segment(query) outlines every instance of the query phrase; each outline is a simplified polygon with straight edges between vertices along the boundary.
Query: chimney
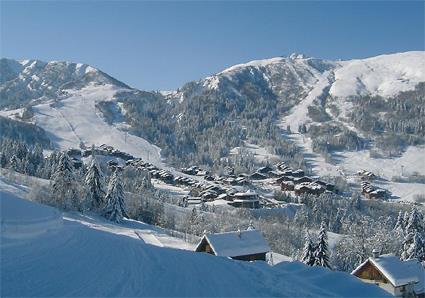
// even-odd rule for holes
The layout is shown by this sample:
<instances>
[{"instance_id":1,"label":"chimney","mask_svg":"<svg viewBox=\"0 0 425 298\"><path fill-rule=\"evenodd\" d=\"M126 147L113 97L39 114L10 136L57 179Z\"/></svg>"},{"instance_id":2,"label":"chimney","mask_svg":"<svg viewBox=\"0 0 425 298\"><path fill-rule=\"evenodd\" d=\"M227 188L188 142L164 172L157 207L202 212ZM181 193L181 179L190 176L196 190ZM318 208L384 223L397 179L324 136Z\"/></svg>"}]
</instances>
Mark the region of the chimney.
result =
<instances>
[{"instance_id":1,"label":"chimney","mask_svg":"<svg viewBox=\"0 0 425 298\"><path fill-rule=\"evenodd\" d=\"M373 248L372 253L373 258L379 258L380 254L379 250L375 249L374 250Z\"/></svg>"}]
</instances>

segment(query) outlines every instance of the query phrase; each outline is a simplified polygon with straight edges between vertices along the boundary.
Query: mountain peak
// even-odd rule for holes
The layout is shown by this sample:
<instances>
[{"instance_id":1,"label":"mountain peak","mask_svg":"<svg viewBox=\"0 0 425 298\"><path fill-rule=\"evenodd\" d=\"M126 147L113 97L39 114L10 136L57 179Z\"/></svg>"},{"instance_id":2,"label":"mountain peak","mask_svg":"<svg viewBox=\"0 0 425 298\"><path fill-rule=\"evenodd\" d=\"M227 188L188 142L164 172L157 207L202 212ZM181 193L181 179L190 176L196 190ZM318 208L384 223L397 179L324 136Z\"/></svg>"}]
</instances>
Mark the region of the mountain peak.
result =
<instances>
[{"instance_id":1,"label":"mountain peak","mask_svg":"<svg viewBox=\"0 0 425 298\"><path fill-rule=\"evenodd\" d=\"M307 56L306 55L302 53L297 53L295 52L293 53L288 57L293 60L298 59L305 59L309 57Z\"/></svg>"}]
</instances>

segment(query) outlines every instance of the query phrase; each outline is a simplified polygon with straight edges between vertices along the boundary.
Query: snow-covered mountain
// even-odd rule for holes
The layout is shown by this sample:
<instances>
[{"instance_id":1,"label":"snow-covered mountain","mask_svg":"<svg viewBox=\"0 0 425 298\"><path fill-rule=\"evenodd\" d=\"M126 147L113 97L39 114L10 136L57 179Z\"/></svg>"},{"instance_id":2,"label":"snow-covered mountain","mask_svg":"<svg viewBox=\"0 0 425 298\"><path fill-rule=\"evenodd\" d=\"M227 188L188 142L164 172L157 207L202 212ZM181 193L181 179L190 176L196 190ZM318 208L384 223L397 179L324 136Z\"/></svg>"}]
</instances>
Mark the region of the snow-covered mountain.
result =
<instances>
[{"instance_id":1,"label":"snow-covered mountain","mask_svg":"<svg viewBox=\"0 0 425 298\"><path fill-rule=\"evenodd\" d=\"M143 157L155 163L161 163L159 148L141 138L130 135L116 127L110 125L106 122L96 106L98 103L112 101L117 92L133 92L132 88L97 69L85 64L65 62L45 62L37 60L18 61L7 59L1 59L0 64L1 77L0 92L1 97L0 106L8 111L1 112L3 116L14 118L22 116L22 107L30 107L32 117L30 121L44 129L56 146L61 149L72 148L77 148L82 144L88 145L95 144L113 144L116 148L137 156Z\"/></svg>"},{"instance_id":2,"label":"snow-covered mountain","mask_svg":"<svg viewBox=\"0 0 425 298\"><path fill-rule=\"evenodd\" d=\"M425 82L425 52L417 51L377 56L371 58L342 61L332 61L308 57L299 54L254 61L233 66L201 80L187 83L176 91L159 93L144 92L131 88L99 70L87 65L67 62L44 62L36 60L18 61L7 59L0 59L0 98L1 115L11 117L22 114L22 110L9 110L31 105L33 114L32 122L46 130L55 145L61 148L77 147L82 143L88 145L106 143L157 164L162 163L160 152L162 148L165 157L177 162L212 165L215 160L231 156L234 148L248 148L254 142L257 149L267 156L293 158L298 153L287 143L292 141L304 154L315 173L337 175L351 173L363 168L381 172L383 160L370 157L370 150L379 145L385 148L388 141L392 147L402 143L401 155L390 160L392 165L383 175L389 180L398 173L401 165L406 166L406 171L424 173L425 165L418 159L425 151L420 145L423 139L423 111L419 108L424 97L420 84ZM329 150L333 142L338 145L338 159L331 164L316 149ZM298 128L303 125L314 128L312 134L298 134ZM107 102L109 117L98 105ZM381 99L367 99L379 95ZM339 146L341 142L350 145Z\"/></svg>"},{"instance_id":3,"label":"snow-covered mountain","mask_svg":"<svg viewBox=\"0 0 425 298\"><path fill-rule=\"evenodd\" d=\"M60 92L65 89L81 89L89 84L104 85L112 85L123 88L129 88L128 86L97 69L86 64L57 61L45 62L38 60L28 60L18 61L4 58L0 60L0 85L1 107L9 105L14 106L42 97L57 97L61 95Z\"/></svg>"}]
</instances>

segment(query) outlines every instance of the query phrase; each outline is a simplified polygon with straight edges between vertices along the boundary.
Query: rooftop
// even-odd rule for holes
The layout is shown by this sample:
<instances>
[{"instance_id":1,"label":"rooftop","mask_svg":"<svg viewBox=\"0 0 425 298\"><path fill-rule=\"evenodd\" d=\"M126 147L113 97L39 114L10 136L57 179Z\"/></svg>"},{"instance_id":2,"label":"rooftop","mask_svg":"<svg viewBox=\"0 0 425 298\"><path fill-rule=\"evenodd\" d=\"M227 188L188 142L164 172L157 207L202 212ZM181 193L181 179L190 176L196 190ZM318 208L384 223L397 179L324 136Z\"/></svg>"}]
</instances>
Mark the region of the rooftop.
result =
<instances>
[{"instance_id":1,"label":"rooftop","mask_svg":"<svg viewBox=\"0 0 425 298\"><path fill-rule=\"evenodd\" d=\"M243 231L237 231L204 235L197 247L198 248L201 244L204 239L206 239L210 245L216 256L234 257L269 252L270 248L269 246L263 237L260 231L256 230L245 230Z\"/></svg>"}]
</instances>

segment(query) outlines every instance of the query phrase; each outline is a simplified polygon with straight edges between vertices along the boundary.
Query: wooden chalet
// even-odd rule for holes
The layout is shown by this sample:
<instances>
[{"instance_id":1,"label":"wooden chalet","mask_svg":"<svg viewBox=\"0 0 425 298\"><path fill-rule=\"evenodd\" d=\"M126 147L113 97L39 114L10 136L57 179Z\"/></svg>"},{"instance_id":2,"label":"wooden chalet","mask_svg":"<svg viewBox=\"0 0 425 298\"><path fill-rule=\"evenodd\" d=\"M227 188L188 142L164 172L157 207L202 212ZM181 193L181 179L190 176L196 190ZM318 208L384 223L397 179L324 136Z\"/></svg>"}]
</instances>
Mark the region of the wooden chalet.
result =
<instances>
[{"instance_id":1,"label":"wooden chalet","mask_svg":"<svg viewBox=\"0 0 425 298\"><path fill-rule=\"evenodd\" d=\"M297 177L303 177L305 175L303 170L299 169L297 170L296 170L292 172L292 176Z\"/></svg>"},{"instance_id":2,"label":"wooden chalet","mask_svg":"<svg viewBox=\"0 0 425 298\"><path fill-rule=\"evenodd\" d=\"M271 171L268 173L269 177L277 178L282 176L282 172L278 171Z\"/></svg>"},{"instance_id":3,"label":"wooden chalet","mask_svg":"<svg viewBox=\"0 0 425 298\"><path fill-rule=\"evenodd\" d=\"M268 178L267 176L261 173L257 172L256 172L252 174L248 177L252 180L263 180Z\"/></svg>"},{"instance_id":4,"label":"wooden chalet","mask_svg":"<svg viewBox=\"0 0 425 298\"><path fill-rule=\"evenodd\" d=\"M325 182L320 180L315 180L314 183L318 184L324 187L327 191L331 191L331 192L335 191L335 185L328 183Z\"/></svg>"},{"instance_id":5,"label":"wooden chalet","mask_svg":"<svg viewBox=\"0 0 425 298\"><path fill-rule=\"evenodd\" d=\"M257 193L253 191L248 190L247 192L242 192L234 193L232 196L232 202L228 204L234 207L245 208L256 209L260 207L259 197Z\"/></svg>"},{"instance_id":6,"label":"wooden chalet","mask_svg":"<svg viewBox=\"0 0 425 298\"><path fill-rule=\"evenodd\" d=\"M374 249L374 257L369 258L355 269L351 274L359 278L365 282L372 283L380 287L395 297L418 297L425 298L425 293L424 285L425 281L425 270L422 264L415 259L405 261L401 261L398 256L390 255L379 255Z\"/></svg>"},{"instance_id":7,"label":"wooden chalet","mask_svg":"<svg viewBox=\"0 0 425 298\"><path fill-rule=\"evenodd\" d=\"M199 252L205 252L216 256L232 258L236 260L251 261L259 260L264 261L266 260L266 253L270 251L270 247L269 246L263 237L260 231L253 229L249 230L229 232L224 233L208 234L204 235L194 251Z\"/></svg>"},{"instance_id":8,"label":"wooden chalet","mask_svg":"<svg viewBox=\"0 0 425 298\"><path fill-rule=\"evenodd\" d=\"M269 166L264 166L266 167L262 167L257 170L257 172L263 174L267 174L271 172L272 170L273 172L273 168Z\"/></svg>"},{"instance_id":9,"label":"wooden chalet","mask_svg":"<svg viewBox=\"0 0 425 298\"><path fill-rule=\"evenodd\" d=\"M278 184L278 185L283 182L286 181L293 181L294 178L291 176L287 176L283 175L281 176L275 180L276 184Z\"/></svg>"},{"instance_id":10,"label":"wooden chalet","mask_svg":"<svg viewBox=\"0 0 425 298\"><path fill-rule=\"evenodd\" d=\"M374 180L378 177L375 174L369 171L363 170L359 171L358 170L357 174L360 178L361 180L370 181Z\"/></svg>"},{"instance_id":11,"label":"wooden chalet","mask_svg":"<svg viewBox=\"0 0 425 298\"><path fill-rule=\"evenodd\" d=\"M314 183L304 182L294 186L294 189L295 195L300 195L305 193L309 194L318 195L324 192L325 192L326 189L322 186L318 184Z\"/></svg>"},{"instance_id":12,"label":"wooden chalet","mask_svg":"<svg viewBox=\"0 0 425 298\"><path fill-rule=\"evenodd\" d=\"M297 177L293 179L295 180L293 180L295 184L298 184L310 182L314 181L310 178L306 176L301 176L303 177Z\"/></svg>"}]
</instances>

